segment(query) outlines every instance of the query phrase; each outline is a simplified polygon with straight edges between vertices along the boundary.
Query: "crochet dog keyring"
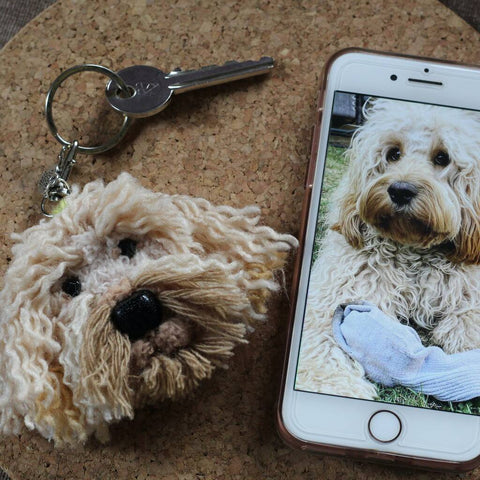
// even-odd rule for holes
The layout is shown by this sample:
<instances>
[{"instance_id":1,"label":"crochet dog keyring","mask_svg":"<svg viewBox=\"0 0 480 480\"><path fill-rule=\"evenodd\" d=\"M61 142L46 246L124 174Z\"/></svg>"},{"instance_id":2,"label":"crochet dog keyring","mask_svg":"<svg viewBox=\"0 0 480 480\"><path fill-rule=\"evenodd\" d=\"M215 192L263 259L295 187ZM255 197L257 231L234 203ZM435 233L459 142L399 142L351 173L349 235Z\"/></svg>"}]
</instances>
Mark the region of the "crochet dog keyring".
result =
<instances>
[{"instance_id":1,"label":"crochet dog keyring","mask_svg":"<svg viewBox=\"0 0 480 480\"><path fill-rule=\"evenodd\" d=\"M42 211L51 217L13 237L15 241L11 263L6 273L0 299L2 314L0 321L0 432L17 435L25 426L58 443L82 443L93 433L102 441L108 440L108 425L124 418L133 418L135 409L167 399L177 399L191 392L202 380L210 377L217 366L225 366L236 344L243 342L250 325L265 317L267 298L280 287L273 274L283 267L289 250L298 244L293 237L259 225L259 209L255 207L237 208L213 205L204 199L155 193L144 188L126 172L107 185L98 179L81 188L69 186L67 179L78 153L102 153L120 141L133 117L146 116L160 111L173 93L265 72L274 65L267 56L258 62L228 63L222 67L210 67L193 72L174 71L167 75L151 67L132 67L116 73L96 65L84 65L65 71L52 85L47 97L46 114L50 129L63 146L57 167L41 177ZM63 139L58 133L52 118L51 107L55 90L69 75L86 70L103 72L111 78L106 91L109 102L126 116L120 131L107 145L87 147Z\"/></svg>"}]
</instances>

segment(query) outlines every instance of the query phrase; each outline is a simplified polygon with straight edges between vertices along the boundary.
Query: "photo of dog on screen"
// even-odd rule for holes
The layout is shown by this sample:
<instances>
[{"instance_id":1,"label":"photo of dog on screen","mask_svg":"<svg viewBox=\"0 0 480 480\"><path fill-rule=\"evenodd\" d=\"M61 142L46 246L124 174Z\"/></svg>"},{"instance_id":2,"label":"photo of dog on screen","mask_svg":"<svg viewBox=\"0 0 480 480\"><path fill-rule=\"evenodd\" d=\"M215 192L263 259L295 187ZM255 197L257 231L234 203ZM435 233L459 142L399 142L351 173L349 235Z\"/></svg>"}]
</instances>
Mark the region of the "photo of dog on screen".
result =
<instances>
[{"instance_id":1,"label":"photo of dog on screen","mask_svg":"<svg viewBox=\"0 0 480 480\"><path fill-rule=\"evenodd\" d=\"M304 391L446 409L468 413L480 413L480 335L480 112L397 100L335 93L334 112L346 101L356 105L355 113L343 129L338 127L338 116L332 120L318 223L318 249L313 258L297 371L296 388ZM400 399L395 389L408 397Z\"/></svg>"}]
</instances>

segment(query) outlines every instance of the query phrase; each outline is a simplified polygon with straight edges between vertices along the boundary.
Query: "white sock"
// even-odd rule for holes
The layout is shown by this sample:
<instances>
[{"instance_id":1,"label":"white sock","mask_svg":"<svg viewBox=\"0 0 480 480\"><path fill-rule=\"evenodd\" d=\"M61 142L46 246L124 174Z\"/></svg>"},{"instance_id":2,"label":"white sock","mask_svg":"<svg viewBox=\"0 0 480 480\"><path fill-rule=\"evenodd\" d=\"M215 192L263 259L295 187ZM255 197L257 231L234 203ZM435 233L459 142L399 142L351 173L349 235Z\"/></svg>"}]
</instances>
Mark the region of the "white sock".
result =
<instances>
[{"instance_id":1,"label":"white sock","mask_svg":"<svg viewBox=\"0 0 480 480\"><path fill-rule=\"evenodd\" d=\"M465 401L480 396L480 349L448 355L441 348L434 346L424 347L415 329L402 324L383 313L375 306L367 302L337 307L333 321L333 329L335 337L342 349L363 366L368 377L375 382L388 386L402 385L427 395L431 395L439 400L456 402Z\"/></svg>"}]
</instances>

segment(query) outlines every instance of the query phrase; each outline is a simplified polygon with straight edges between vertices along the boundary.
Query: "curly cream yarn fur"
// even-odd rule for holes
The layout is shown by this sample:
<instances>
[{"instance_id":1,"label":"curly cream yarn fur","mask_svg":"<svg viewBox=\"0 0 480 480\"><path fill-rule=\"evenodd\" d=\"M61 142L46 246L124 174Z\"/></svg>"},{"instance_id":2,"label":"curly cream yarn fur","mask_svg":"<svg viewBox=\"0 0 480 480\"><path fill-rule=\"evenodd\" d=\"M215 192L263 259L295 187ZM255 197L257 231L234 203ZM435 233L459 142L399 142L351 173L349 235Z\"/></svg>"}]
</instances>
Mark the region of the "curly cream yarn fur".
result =
<instances>
[{"instance_id":1,"label":"curly cream yarn fur","mask_svg":"<svg viewBox=\"0 0 480 480\"><path fill-rule=\"evenodd\" d=\"M0 430L6 434L16 434L25 426L58 443L82 443L93 433L101 440L108 440L108 424L134 416L135 409L167 398L176 399L189 393L204 379L209 378L217 366L225 365L237 343L244 342L249 324L264 318L269 294L279 288L273 272L282 267L290 249L296 245L295 238L258 225L259 211L254 207L239 209L212 206L207 200L150 192L127 174L122 174L107 186L98 180L86 185L82 192L75 189L64 210L53 218L14 236L13 260L6 274L0 300L3 309L0 327ZM162 322L133 341L112 323L112 307L139 290L147 293L162 310ZM120 245L124 238L137 248L134 254L124 254ZM76 288L72 291L64 285L72 279Z\"/></svg>"}]
</instances>

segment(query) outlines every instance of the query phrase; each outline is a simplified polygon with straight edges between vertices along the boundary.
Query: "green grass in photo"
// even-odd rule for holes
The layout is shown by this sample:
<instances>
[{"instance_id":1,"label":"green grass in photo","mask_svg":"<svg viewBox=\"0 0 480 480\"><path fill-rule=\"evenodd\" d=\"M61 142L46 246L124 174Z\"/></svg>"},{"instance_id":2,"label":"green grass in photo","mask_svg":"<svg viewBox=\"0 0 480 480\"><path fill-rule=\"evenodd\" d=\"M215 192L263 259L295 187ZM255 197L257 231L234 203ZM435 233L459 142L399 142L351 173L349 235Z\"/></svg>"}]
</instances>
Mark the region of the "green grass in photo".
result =
<instances>
[{"instance_id":1,"label":"green grass in photo","mask_svg":"<svg viewBox=\"0 0 480 480\"><path fill-rule=\"evenodd\" d=\"M456 402L441 402L432 397L402 386L390 387L386 387L376 383L379 396L378 400L384 402L392 403L402 405L417 407L453 412L480 415L480 397L469 401L454 403Z\"/></svg>"}]
</instances>

